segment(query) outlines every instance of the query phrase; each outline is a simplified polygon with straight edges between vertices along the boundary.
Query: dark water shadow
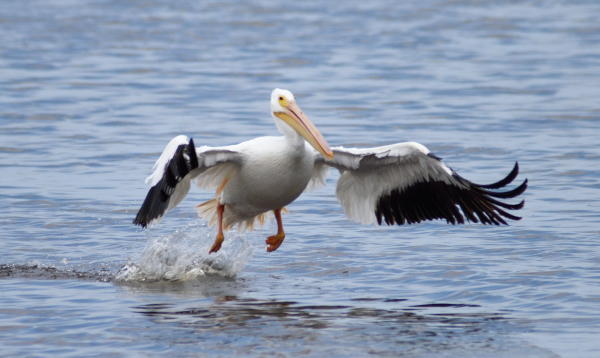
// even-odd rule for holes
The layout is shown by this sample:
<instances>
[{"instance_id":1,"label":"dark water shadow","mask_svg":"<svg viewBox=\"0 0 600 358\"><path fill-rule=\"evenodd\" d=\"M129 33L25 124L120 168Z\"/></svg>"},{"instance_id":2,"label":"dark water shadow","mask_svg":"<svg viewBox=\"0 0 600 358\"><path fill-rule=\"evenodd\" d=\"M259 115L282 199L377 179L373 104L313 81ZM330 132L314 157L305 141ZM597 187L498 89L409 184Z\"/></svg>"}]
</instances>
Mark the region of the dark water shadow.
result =
<instances>
[{"instance_id":1,"label":"dark water shadow","mask_svg":"<svg viewBox=\"0 0 600 358\"><path fill-rule=\"evenodd\" d=\"M445 303L426 305L408 305L392 309L347 305L326 305L305 304L295 301L265 300L232 296L214 297L211 303L194 307L181 308L176 304L161 303L157 304L148 304L132 307L132 310L145 316L169 318L174 319L178 317L184 320L192 319L217 318L229 321L234 318L238 321L261 319L268 320L272 318L288 318L302 326L306 325L299 321L305 319L318 320L322 321L321 327L327 327L327 321L334 319L372 319L380 323L395 321L400 321L404 323L416 322L420 324L425 323L462 324L466 326L471 325L475 326L479 323L493 321L509 321L508 317L501 313L477 313L460 312L452 310L465 307L481 307L477 305L470 305ZM426 314L424 307L444 307L448 309L448 313L438 313ZM384 298L379 302L386 302Z\"/></svg>"},{"instance_id":2,"label":"dark water shadow","mask_svg":"<svg viewBox=\"0 0 600 358\"><path fill-rule=\"evenodd\" d=\"M181 298L189 297L200 298L228 297L238 295L247 288L245 279L234 276L219 274L217 264L210 266L212 272L196 276L192 279L186 280L162 280L122 281L118 280L118 276L126 265L122 266L94 268L86 269L64 268L35 264L31 265L19 264L0 264L0 280L15 278L37 280L66 280L89 281L112 283L124 291L135 294L167 294Z\"/></svg>"},{"instance_id":3,"label":"dark water shadow","mask_svg":"<svg viewBox=\"0 0 600 358\"><path fill-rule=\"evenodd\" d=\"M187 306L170 303L152 303L130 307L133 311L146 317L155 324L168 325L180 335L187 333L202 342L206 337L225 336L248 345L239 347L241 352L250 353L244 349L260 346L264 339L276 343L275 348L262 353L277 354L322 355L322 347L336 347L346 354L355 355L396 356L400 355L435 356L439 353L450 351L456 352L471 351L492 352L491 356L506 349L507 340L511 340L509 332L514 330L511 319L503 314L491 312L461 312L465 305L448 303L434 304L438 313L428 313L429 307L411 306L399 301L396 308L378 308L378 304L386 304L385 299L369 302L367 306L348 304L333 305L329 304L317 305L294 301L253 299L234 296L222 296ZM524 346L519 349L532 350L536 347ZM303 351L293 350L299 346L305 346ZM205 342L218 351L212 342ZM439 312L439 308L446 308L446 312Z\"/></svg>"},{"instance_id":4,"label":"dark water shadow","mask_svg":"<svg viewBox=\"0 0 600 358\"><path fill-rule=\"evenodd\" d=\"M0 279L7 278L22 278L48 280L79 280L105 282L111 282L114 278L114 272L109 268L101 268L91 271L85 271L67 268L59 268L52 266L41 265L7 264L0 264Z\"/></svg>"}]
</instances>

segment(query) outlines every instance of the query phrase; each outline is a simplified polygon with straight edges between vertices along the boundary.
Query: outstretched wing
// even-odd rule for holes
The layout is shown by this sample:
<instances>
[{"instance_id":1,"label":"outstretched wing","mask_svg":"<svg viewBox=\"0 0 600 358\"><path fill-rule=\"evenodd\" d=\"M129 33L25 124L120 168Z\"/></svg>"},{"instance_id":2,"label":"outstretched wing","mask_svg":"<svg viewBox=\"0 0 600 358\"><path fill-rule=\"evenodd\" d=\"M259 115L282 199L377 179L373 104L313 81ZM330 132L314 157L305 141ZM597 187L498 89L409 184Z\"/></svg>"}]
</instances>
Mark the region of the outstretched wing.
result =
<instances>
[{"instance_id":1,"label":"outstretched wing","mask_svg":"<svg viewBox=\"0 0 600 358\"><path fill-rule=\"evenodd\" d=\"M238 165L242 162L242 155L237 151L225 148L213 148L204 146L196 149L193 139L181 135L172 139L167 145L153 167L153 173L145 179L151 186L142 205L133 221L134 224L146 227L163 216L169 210L175 207L188 193L191 180L207 170L226 163Z\"/></svg>"},{"instance_id":2,"label":"outstretched wing","mask_svg":"<svg viewBox=\"0 0 600 358\"><path fill-rule=\"evenodd\" d=\"M324 165L335 167L341 171L341 176L337 184L336 194L348 217L361 223L409 224L418 223L425 220L443 219L452 224L462 224L466 221L498 225L507 223L505 219L517 220L521 219L506 210L517 210L523 207L524 201L512 205L498 199L516 198L527 189L527 178L518 187L505 191L497 191L512 182L518 174L518 163L505 178L493 184L483 185L474 183L462 177L444 164L439 157L435 156L423 145L413 142L405 142L381 147L360 149L338 147L333 148L334 158L330 161L319 156L316 167Z\"/></svg>"}]
</instances>

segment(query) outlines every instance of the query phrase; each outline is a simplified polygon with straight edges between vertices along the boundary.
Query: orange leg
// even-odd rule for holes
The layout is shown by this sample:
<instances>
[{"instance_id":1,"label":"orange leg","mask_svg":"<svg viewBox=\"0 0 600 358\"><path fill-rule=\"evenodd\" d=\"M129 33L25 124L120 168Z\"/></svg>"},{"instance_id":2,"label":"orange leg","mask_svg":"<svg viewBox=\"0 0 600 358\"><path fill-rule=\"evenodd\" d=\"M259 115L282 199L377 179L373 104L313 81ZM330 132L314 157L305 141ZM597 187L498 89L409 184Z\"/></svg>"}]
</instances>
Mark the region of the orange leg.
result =
<instances>
[{"instance_id":1,"label":"orange leg","mask_svg":"<svg viewBox=\"0 0 600 358\"><path fill-rule=\"evenodd\" d=\"M270 236L266 239L267 247L267 252L271 252L277 250L282 243L285 237L285 233L283 227L281 216L281 209L277 209L273 211L277 222L277 227L278 227L276 235Z\"/></svg>"},{"instance_id":2,"label":"orange leg","mask_svg":"<svg viewBox=\"0 0 600 358\"><path fill-rule=\"evenodd\" d=\"M210 250L209 249L209 254L212 253L219 251L224 240L223 227L223 214L225 207L223 204L218 204L217 207L217 220L218 230L216 238Z\"/></svg>"}]
</instances>

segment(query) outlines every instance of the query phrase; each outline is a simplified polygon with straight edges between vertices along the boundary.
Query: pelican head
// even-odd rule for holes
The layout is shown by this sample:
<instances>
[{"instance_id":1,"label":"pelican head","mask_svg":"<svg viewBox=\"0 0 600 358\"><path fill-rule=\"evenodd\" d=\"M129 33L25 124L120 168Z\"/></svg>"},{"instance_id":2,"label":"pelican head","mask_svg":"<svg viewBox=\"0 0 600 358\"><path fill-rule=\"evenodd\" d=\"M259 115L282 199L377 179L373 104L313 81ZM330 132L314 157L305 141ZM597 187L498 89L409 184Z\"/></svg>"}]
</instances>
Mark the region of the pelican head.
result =
<instances>
[{"instance_id":1,"label":"pelican head","mask_svg":"<svg viewBox=\"0 0 600 358\"><path fill-rule=\"evenodd\" d=\"M277 88L273 90L271 97L271 107L272 113L275 118L283 121L310 144L327 159L333 159L333 153L328 144L316 127L304 113L297 104L293 94L287 90Z\"/></svg>"}]
</instances>

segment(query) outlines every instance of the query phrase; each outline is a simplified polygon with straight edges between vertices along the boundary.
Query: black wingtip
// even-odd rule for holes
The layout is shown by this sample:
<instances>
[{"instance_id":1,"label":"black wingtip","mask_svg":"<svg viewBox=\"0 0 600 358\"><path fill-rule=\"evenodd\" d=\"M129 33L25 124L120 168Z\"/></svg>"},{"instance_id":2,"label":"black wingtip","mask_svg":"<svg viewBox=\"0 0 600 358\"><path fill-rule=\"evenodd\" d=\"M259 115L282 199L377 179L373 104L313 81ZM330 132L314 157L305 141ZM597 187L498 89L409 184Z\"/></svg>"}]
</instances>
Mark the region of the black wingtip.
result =
<instances>
[{"instance_id":1,"label":"black wingtip","mask_svg":"<svg viewBox=\"0 0 600 358\"><path fill-rule=\"evenodd\" d=\"M190 138L188 146L186 149L189 156L189 160L191 170L198 168L199 166L198 158L195 145L193 138Z\"/></svg>"},{"instance_id":2,"label":"black wingtip","mask_svg":"<svg viewBox=\"0 0 600 358\"><path fill-rule=\"evenodd\" d=\"M133 220L132 223L146 229L151 222L163 216L167 210L171 196L175 191L178 184L193 170L199 167L198 163L198 159L193 139L190 139L188 144L182 144L178 146L172 158L166 164L164 168L162 177L148 192L145 199L136 216Z\"/></svg>"},{"instance_id":3,"label":"black wingtip","mask_svg":"<svg viewBox=\"0 0 600 358\"><path fill-rule=\"evenodd\" d=\"M475 184L479 187L489 189L496 189L501 188L511 183L517 176L519 172L519 167L518 162L515 162L515 164L513 168L507 176L499 181L491 184Z\"/></svg>"},{"instance_id":4,"label":"black wingtip","mask_svg":"<svg viewBox=\"0 0 600 358\"><path fill-rule=\"evenodd\" d=\"M137 218L137 217L131 222L135 225L142 227L142 229L146 229L148 227L148 223L147 223L140 218Z\"/></svg>"},{"instance_id":5,"label":"black wingtip","mask_svg":"<svg viewBox=\"0 0 600 358\"><path fill-rule=\"evenodd\" d=\"M452 184L445 181L422 181L414 183L407 187L395 189L379 198L376 205L375 214L378 224L398 225L418 223L425 220L444 219L450 224L470 222L494 225L508 225L507 220L518 220L522 218L505 211L522 209L524 205L524 199L516 204L506 203L497 199L515 198L527 190L528 182L527 178L518 186L512 189L504 191L490 190L494 189L500 189L511 183L517 177L519 170L517 161L508 175L499 181L491 184L481 185L473 183L455 173L452 175L459 184Z\"/></svg>"},{"instance_id":6,"label":"black wingtip","mask_svg":"<svg viewBox=\"0 0 600 358\"><path fill-rule=\"evenodd\" d=\"M442 161L442 158L431 152L430 151L427 155L427 156L432 158L438 161Z\"/></svg>"},{"instance_id":7,"label":"black wingtip","mask_svg":"<svg viewBox=\"0 0 600 358\"><path fill-rule=\"evenodd\" d=\"M141 226L143 228L147 228L151 221L160 217L167 209L169 196L160 190L161 184L163 180L162 180L154 186L150 188L142 205L133 221L133 224Z\"/></svg>"},{"instance_id":8,"label":"black wingtip","mask_svg":"<svg viewBox=\"0 0 600 358\"><path fill-rule=\"evenodd\" d=\"M521 184L513 189L506 191L503 192L486 190L480 188L485 188L481 186L475 186L479 189L484 193L492 197L507 199L508 198L513 198L518 196L522 194L527 188L527 184L528 182L526 178Z\"/></svg>"}]
</instances>

